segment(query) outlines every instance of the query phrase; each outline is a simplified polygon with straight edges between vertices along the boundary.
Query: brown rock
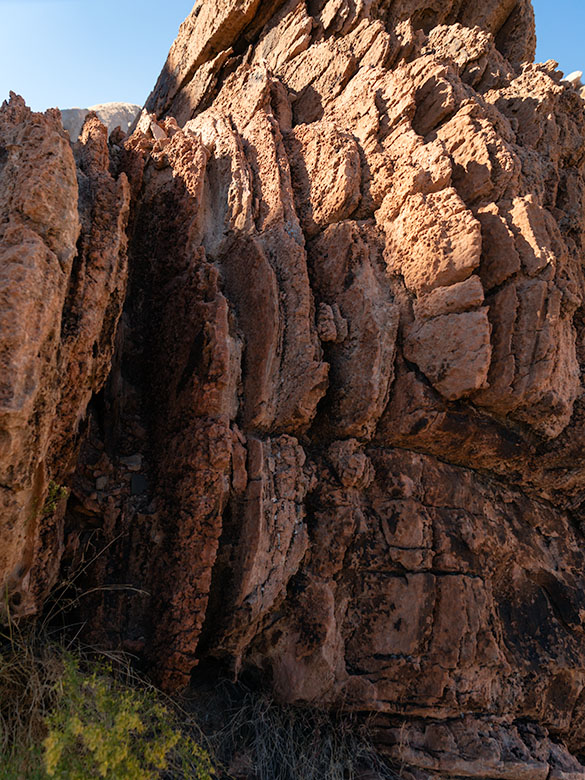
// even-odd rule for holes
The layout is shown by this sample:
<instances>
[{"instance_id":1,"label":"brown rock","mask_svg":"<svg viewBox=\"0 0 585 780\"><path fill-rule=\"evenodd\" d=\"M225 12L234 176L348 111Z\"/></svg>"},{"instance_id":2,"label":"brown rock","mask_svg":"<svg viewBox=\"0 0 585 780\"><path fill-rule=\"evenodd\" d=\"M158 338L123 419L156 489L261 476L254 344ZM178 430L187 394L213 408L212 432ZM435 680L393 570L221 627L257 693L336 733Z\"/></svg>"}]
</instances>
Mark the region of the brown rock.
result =
<instances>
[{"instance_id":1,"label":"brown rock","mask_svg":"<svg viewBox=\"0 0 585 780\"><path fill-rule=\"evenodd\" d=\"M0 223L1 261L0 349L2 373L0 383L0 485L0 577L16 615L36 612L57 575L63 544L62 518L64 506L58 488L74 468L82 425L91 396L100 390L109 372L115 329L124 298L126 281L125 230L128 213L128 188L124 173L116 180L110 175L105 128L96 120L89 120L83 131L77 166L57 112L33 115L14 94L0 109Z\"/></svg>"},{"instance_id":2,"label":"brown rock","mask_svg":"<svg viewBox=\"0 0 585 780\"><path fill-rule=\"evenodd\" d=\"M417 294L426 293L440 286L446 286L463 281L479 266L481 249L481 227L452 188L437 193L415 194L409 197L397 217L385 227L387 236L385 254L389 270L402 276L407 289Z\"/></svg>"},{"instance_id":3,"label":"brown rock","mask_svg":"<svg viewBox=\"0 0 585 780\"><path fill-rule=\"evenodd\" d=\"M463 282L457 283L450 286L437 288L426 296L422 296L415 301L413 307L416 320L424 320L431 319L440 315L463 312L479 308L484 302L484 292L482 284L478 276L474 275Z\"/></svg>"},{"instance_id":4,"label":"brown rock","mask_svg":"<svg viewBox=\"0 0 585 780\"><path fill-rule=\"evenodd\" d=\"M584 342L585 116L581 99L550 63L534 65L534 23L529 0L401 0L213 1L195 4L176 41L133 137L113 139L110 151L98 120L90 119L74 158L53 116L32 115L15 99L0 114L2 296L2 507L0 572L13 591L33 593L24 611L35 610L53 581L63 546L64 501L50 521L28 525L22 518L44 500L47 479L64 480L75 466L66 513L66 566L84 557L89 529L105 551L83 577L92 594L79 613L92 639L140 653L165 687L184 687L198 662L227 674L260 673L281 700L375 714L375 740L414 778L580 778L585 738L584 544L585 460ZM124 259L127 188L125 170L132 195L127 236L131 274L126 293ZM111 377L106 379L122 302ZM75 429L90 409L83 437Z\"/></svg>"},{"instance_id":5,"label":"brown rock","mask_svg":"<svg viewBox=\"0 0 585 780\"><path fill-rule=\"evenodd\" d=\"M332 124L323 122L318 124L300 125L291 130L286 139L286 144L290 162L296 206L305 235L311 236L328 225L350 216L357 206L360 198L360 162L357 144L351 135L341 132Z\"/></svg>"},{"instance_id":6,"label":"brown rock","mask_svg":"<svg viewBox=\"0 0 585 780\"><path fill-rule=\"evenodd\" d=\"M431 320L414 326L407 335L404 347L405 357L418 365L434 386L449 400L454 400L465 396L485 386L491 361L490 327L487 315L487 308L478 311L440 315Z\"/></svg>"}]
</instances>

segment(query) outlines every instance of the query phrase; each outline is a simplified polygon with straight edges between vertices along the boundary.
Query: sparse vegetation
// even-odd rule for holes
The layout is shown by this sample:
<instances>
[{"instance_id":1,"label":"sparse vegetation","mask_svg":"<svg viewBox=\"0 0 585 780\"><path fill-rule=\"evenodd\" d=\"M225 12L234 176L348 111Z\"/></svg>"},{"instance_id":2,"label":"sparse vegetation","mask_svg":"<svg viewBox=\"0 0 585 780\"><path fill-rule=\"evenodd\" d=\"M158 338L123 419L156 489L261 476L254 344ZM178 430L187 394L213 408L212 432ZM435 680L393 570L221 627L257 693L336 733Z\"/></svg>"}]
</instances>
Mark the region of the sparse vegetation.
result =
<instances>
[{"instance_id":1,"label":"sparse vegetation","mask_svg":"<svg viewBox=\"0 0 585 780\"><path fill-rule=\"evenodd\" d=\"M400 774L383 760L372 745L368 735L368 724L347 713L335 716L325 710L277 703L269 695L245 689L241 686L226 683L218 685L208 699L193 702L198 721L204 723L206 714L212 713L206 729L214 753L229 770L224 777L236 780L356 780L367 777L379 780L399 780Z\"/></svg>"},{"instance_id":2,"label":"sparse vegetation","mask_svg":"<svg viewBox=\"0 0 585 780\"><path fill-rule=\"evenodd\" d=\"M88 780L99 777L108 780L236 780L354 780L371 776L383 780L396 780L401 776L381 759L368 740L366 727L350 716L333 716L321 710L277 704L267 695L222 683L207 696L196 693L186 713L155 689L138 680L128 665L69 650L29 628L25 635L13 625L0 640L0 780ZM198 729L197 722L205 723L206 738Z\"/></svg>"},{"instance_id":3,"label":"sparse vegetation","mask_svg":"<svg viewBox=\"0 0 585 780\"><path fill-rule=\"evenodd\" d=\"M153 689L130 687L116 680L112 666L97 666L90 672L83 672L77 659L69 653L63 659L63 674L59 681L56 700L46 718L48 733L43 742L45 768L49 777L70 778L100 777L115 780L155 780L164 774L179 778L192 778L196 780L211 780L214 770L208 754L190 735L182 731L173 712L161 702Z\"/></svg>"},{"instance_id":4,"label":"sparse vegetation","mask_svg":"<svg viewBox=\"0 0 585 780\"><path fill-rule=\"evenodd\" d=\"M3 635L0 656L0 780L89 780L95 778L110 780L147 780L181 778L212 780L214 770L210 756L194 737L195 730L181 727L177 711L153 688L142 684L126 669L77 653L42 638L31 628L24 635L12 625L8 633Z\"/></svg>"},{"instance_id":5,"label":"sparse vegetation","mask_svg":"<svg viewBox=\"0 0 585 780\"><path fill-rule=\"evenodd\" d=\"M48 487L48 492L42 511L42 515L45 517L52 515L56 510L60 501L67 498L69 494L68 489L51 480Z\"/></svg>"},{"instance_id":6,"label":"sparse vegetation","mask_svg":"<svg viewBox=\"0 0 585 780\"><path fill-rule=\"evenodd\" d=\"M334 716L320 709L278 704L267 694L253 691L242 685L213 680L218 672L210 674L201 689L194 687L192 699L184 700L182 708L136 676L126 658L113 656L107 660L95 652L82 651L52 640L47 633L47 621L68 612L80 595L66 596L90 562L83 561L83 568L53 592L57 598L48 605L45 622L16 624L9 619L5 630L0 629L0 780L94 780L213 780L360 780L366 777L381 780L398 780L400 774L384 762L368 740L367 727L349 714ZM49 491L50 502L62 499L59 486Z\"/></svg>"}]
</instances>

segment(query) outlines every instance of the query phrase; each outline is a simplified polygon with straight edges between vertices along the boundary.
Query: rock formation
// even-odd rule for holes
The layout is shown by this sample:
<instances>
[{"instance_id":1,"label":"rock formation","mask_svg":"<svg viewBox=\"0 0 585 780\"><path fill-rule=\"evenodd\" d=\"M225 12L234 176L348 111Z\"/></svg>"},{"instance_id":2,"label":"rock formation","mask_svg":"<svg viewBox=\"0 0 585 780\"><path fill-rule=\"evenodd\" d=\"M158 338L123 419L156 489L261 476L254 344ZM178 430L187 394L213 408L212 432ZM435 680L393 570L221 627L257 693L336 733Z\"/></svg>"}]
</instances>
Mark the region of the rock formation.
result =
<instances>
[{"instance_id":1,"label":"rock formation","mask_svg":"<svg viewBox=\"0 0 585 780\"><path fill-rule=\"evenodd\" d=\"M0 568L15 612L39 610L60 558L88 587L79 607L90 638L137 653L168 688L186 686L194 667L236 675L256 673L282 700L374 714L377 742L404 767L404 777L578 780L585 772L576 757L585 754L585 453L584 345L585 115L583 100L552 63L534 64L534 16L529 0L245 0L204 0L185 21L133 135L106 138L96 118L86 123L75 162L53 115L30 115L15 97L1 112L2 364L3 518ZM69 501L46 507L48 480L71 487ZM129 191L128 286L125 291L125 228Z\"/></svg>"},{"instance_id":2,"label":"rock formation","mask_svg":"<svg viewBox=\"0 0 585 780\"><path fill-rule=\"evenodd\" d=\"M103 104L98 104L86 109L78 108L64 109L60 111L63 126L68 133L72 141L77 141L79 137L88 114L94 112L98 118L107 128L109 133L118 127L126 134L141 110L140 106L133 104L118 102L112 102Z\"/></svg>"},{"instance_id":3,"label":"rock formation","mask_svg":"<svg viewBox=\"0 0 585 780\"><path fill-rule=\"evenodd\" d=\"M0 110L0 369L0 568L3 590L17 614L35 613L57 576L63 547L63 514L65 507L58 487L75 466L79 440L90 399L102 388L110 369L114 337L125 296L127 274L126 247L129 189L125 173L116 178L110 176L106 128L95 118L86 123L75 158L57 110L33 115L15 94Z\"/></svg>"}]
</instances>

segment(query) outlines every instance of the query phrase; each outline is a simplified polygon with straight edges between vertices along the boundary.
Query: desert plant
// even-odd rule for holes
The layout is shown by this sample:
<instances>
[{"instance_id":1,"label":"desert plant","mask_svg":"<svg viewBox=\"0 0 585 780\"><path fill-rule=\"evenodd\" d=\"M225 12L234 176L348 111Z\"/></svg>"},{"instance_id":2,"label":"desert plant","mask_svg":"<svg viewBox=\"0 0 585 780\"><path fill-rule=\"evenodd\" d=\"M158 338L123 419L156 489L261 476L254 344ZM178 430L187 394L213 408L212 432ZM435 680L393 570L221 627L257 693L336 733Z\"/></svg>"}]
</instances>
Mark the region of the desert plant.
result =
<instances>
[{"instance_id":1,"label":"desert plant","mask_svg":"<svg viewBox=\"0 0 585 780\"><path fill-rule=\"evenodd\" d=\"M101 777L107 780L146 780L158 778L173 779L211 780L214 772L209 754L198 742L194 728L184 729L171 702L155 689L139 680L127 664L107 662L87 652L75 651L51 640L30 623L25 630L11 623L0 637L0 780L88 780Z\"/></svg>"},{"instance_id":2,"label":"desert plant","mask_svg":"<svg viewBox=\"0 0 585 780\"><path fill-rule=\"evenodd\" d=\"M18 761L21 754L40 752L40 742L46 730L45 718L53 700L55 686L61 672L61 665L51 645L40 641L36 632L28 627L24 630L10 621L5 629L0 630L0 754L4 759L1 763L4 773L8 764Z\"/></svg>"},{"instance_id":3,"label":"desert plant","mask_svg":"<svg viewBox=\"0 0 585 780\"><path fill-rule=\"evenodd\" d=\"M112 667L101 665L89 672L83 672L77 659L68 653L64 658L63 674L59 681L57 699L47 717L48 733L44 741L46 770L49 776L67 779L99 777L115 780L154 780L164 773L196 780L211 780L213 768L209 755L191 736L182 732L172 711L160 701L153 689L128 687L115 679Z\"/></svg>"},{"instance_id":4,"label":"desert plant","mask_svg":"<svg viewBox=\"0 0 585 780\"><path fill-rule=\"evenodd\" d=\"M43 505L42 512L42 516L50 516L55 512L60 501L61 501L69 497L69 492L67 488L58 484L52 480L49 483L47 496Z\"/></svg>"},{"instance_id":5,"label":"desert plant","mask_svg":"<svg viewBox=\"0 0 585 780\"><path fill-rule=\"evenodd\" d=\"M43 766L42 752L40 748L36 747L21 747L14 751L9 753L4 753L0 752L0 780L47 780L47 776Z\"/></svg>"}]
</instances>

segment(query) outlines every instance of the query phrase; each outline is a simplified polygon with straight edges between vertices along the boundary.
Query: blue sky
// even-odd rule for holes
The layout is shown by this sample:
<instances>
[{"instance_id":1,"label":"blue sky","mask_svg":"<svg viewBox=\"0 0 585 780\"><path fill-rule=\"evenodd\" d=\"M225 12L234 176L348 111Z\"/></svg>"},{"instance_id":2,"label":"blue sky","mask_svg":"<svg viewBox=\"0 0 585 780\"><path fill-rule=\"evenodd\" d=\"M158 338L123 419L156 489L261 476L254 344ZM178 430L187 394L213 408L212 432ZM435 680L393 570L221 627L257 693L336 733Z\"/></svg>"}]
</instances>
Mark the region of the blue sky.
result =
<instances>
[{"instance_id":1,"label":"blue sky","mask_svg":"<svg viewBox=\"0 0 585 780\"><path fill-rule=\"evenodd\" d=\"M0 0L0 100L6 98L10 89L23 95L32 109L43 110L50 106L68 107L86 107L100 102L121 101L143 104L156 80L180 24L192 9L192 0ZM534 0L537 19L538 60L556 59L566 74L573 70L585 70L585 0Z\"/></svg>"},{"instance_id":2,"label":"blue sky","mask_svg":"<svg viewBox=\"0 0 585 780\"><path fill-rule=\"evenodd\" d=\"M537 36L537 61L544 61L553 59L559 62L559 67L567 75L571 72L577 70L585 72L585 0L533 0L536 18Z\"/></svg>"},{"instance_id":3,"label":"blue sky","mask_svg":"<svg viewBox=\"0 0 585 780\"><path fill-rule=\"evenodd\" d=\"M34 110L43 110L49 107L87 107L101 102L119 101L143 104L155 83L180 25L193 6L195 0L0 0L0 100L7 98L9 90L20 93Z\"/></svg>"}]
</instances>

